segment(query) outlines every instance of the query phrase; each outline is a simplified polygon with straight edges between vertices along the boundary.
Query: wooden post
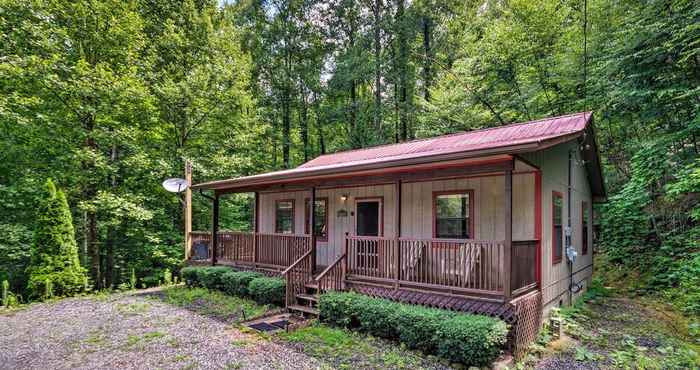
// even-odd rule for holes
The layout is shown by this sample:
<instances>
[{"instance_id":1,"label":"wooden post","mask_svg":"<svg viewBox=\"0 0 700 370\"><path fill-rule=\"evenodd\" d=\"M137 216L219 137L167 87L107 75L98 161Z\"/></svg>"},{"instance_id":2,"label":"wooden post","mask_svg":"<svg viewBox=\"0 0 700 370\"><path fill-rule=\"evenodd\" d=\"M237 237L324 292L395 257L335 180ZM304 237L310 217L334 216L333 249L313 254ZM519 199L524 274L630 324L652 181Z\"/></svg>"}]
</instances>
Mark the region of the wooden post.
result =
<instances>
[{"instance_id":1,"label":"wooden post","mask_svg":"<svg viewBox=\"0 0 700 370\"><path fill-rule=\"evenodd\" d=\"M345 240L344 251L345 257L343 260L342 270L343 282L342 288L344 291L345 287L345 281L347 277L348 268L348 264L349 254L348 255L349 247L349 242L348 237L349 233L345 231Z\"/></svg>"},{"instance_id":2,"label":"wooden post","mask_svg":"<svg viewBox=\"0 0 700 370\"><path fill-rule=\"evenodd\" d=\"M253 222L253 237L254 241L253 246L253 262L255 267L257 267L258 257L258 244L259 222L259 193L254 191L254 199Z\"/></svg>"},{"instance_id":3,"label":"wooden post","mask_svg":"<svg viewBox=\"0 0 700 370\"><path fill-rule=\"evenodd\" d=\"M218 238L219 220L219 199L220 195L217 193L215 193L212 206L212 225L211 248L211 254L212 252L211 260L212 266L216 265L217 261Z\"/></svg>"},{"instance_id":4,"label":"wooden post","mask_svg":"<svg viewBox=\"0 0 700 370\"><path fill-rule=\"evenodd\" d=\"M191 234L192 230L192 193L191 189L192 181L192 170L191 163L188 159L185 162L185 178L187 185L185 192L185 208L184 219L185 247L185 252L184 254L185 260L189 260L191 256L192 238Z\"/></svg>"},{"instance_id":5,"label":"wooden post","mask_svg":"<svg viewBox=\"0 0 700 370\"><path fill-rule=\"evenodd\" d=\"M401 271L400 264L401 266L401 249L400 245L401 229L401 214L402 192L402 183L400 179L395 182L395 246L396 250L395 255L395 289L398 289L400 279L401 279L400 273Z\"/></svg>"},{"instance_id":6,"label":"wooden post","mask_svg":"<svg viewBox=\"0 0 700 370\"><path fill-rule=\"evenodd\" d=\"M512 246L512 170L505 170L504 208L505 218L505 232L504 255L503 261L504 275L504 294L506 301L510 301L511 293L512 261L511 262Z\"/></svg>"},{"instance_id":7,"label":"wooden post","mask_svg":"<svg viewBox=\"0 0 700 370\"><path fill-rule=\"evenodd\" d=\"M311 190L310 207L310 222L311 246L312 253L311 256L311 267L312 273L315 272L317 264L316 257L316 246L315 223L315 208L316 192L316 188L312 186Z\"/></svg>"}]
</instances>

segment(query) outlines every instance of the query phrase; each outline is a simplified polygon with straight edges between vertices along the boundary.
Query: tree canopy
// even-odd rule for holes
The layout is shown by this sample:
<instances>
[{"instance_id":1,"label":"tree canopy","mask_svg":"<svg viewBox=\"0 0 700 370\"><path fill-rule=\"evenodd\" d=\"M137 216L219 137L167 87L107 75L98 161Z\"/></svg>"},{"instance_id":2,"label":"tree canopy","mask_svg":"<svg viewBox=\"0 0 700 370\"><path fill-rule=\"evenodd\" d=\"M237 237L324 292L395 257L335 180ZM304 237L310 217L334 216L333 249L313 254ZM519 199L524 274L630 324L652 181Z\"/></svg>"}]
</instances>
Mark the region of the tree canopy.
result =
<instances>
[{"instance_id":1,"label":"tree canopy","mask_svg":"<svg viewBox=\"0 0 700 370\"><path fill-rule=\"evenodd\" d=\"M505 1L407 0L266 0L212 1L81 0L69 2L0 0L0 196L4 204L0 211L0 278L9 278L15 291L26 284L25 268L35 225L34 212L47 177L66 190L82 260L97 287L111 287L128 280L133 268L141 280L177 266L182 257L182 210L177 196L162 191L161 180L181 174L186 160L192 160L196 182L293 167L323 153L497 125L592 109L611 202L599 209L602 245L611 262L640 273L640 289L684 290L678 297L696 297L683 304L698 313L698 285L686 277L700 275L699 228L700 44L700 8L690 0L659 0L640 2L517 0ZM248 229L251 202L244 194L227 200L222 207L223 228ZM195 196L194 229L208 228L208 200Z\"/></svg>"}]
</instances>

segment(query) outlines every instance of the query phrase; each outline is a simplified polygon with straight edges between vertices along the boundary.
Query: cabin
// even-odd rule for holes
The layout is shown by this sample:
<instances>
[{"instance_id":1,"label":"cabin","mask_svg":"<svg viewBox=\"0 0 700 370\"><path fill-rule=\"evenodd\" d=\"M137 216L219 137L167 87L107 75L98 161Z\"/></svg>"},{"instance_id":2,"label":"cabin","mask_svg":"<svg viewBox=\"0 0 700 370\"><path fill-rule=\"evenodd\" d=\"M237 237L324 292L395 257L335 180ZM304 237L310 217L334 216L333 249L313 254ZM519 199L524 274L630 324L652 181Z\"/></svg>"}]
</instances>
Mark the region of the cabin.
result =
<instances>
[{"instance_id":1,"label":"cabin","mask_svg":"<svg viewBox=\"0 0 700 370\"><path fill-rule=\"evenodd\" d=\"M195 184L191 188L212 196L212 231L191 232L191 221L186 222L186 257L204 263L228 265L283 275L287 282L287 309L312 314L317 294L330 290L349 290L399 301L500 317L513 325L513 342L522 345L534 339L543 317L552 307L571 304L589 285L593 267L593 204L605 201L606 197L591 112L574 114L399 143L321 155L293 169ZM218 229L219 200L230 193L252 193L254 204L252 232L222 231Z\"/></svg>"}]
</instances>

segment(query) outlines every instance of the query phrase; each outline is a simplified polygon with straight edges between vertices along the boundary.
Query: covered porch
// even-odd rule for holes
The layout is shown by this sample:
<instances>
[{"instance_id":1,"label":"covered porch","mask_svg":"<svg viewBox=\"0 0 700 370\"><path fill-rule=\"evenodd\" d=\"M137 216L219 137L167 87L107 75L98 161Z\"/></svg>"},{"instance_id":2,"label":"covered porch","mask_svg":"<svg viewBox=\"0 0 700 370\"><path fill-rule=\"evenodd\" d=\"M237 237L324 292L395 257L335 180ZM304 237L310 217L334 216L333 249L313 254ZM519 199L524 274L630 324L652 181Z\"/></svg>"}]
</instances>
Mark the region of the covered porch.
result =
<instances>
[{"instance_id":1,"label":"covered porch","mask_svg":"<svg viewBox=\"0 0 700 370\"><path fill-rule=\"evenodd\" d=\"M212 231L188 233L189 258L213 264L231 265L252 269L263 269L285 275L288 287L288 305L295 304L297 295L306 293L308 286L314 286L317 291L355 289L362 287L377 287L505 303L523 294L537 289L540 278L539 264L541 225L537 222L540 174L538 169L517 156L496 155L484 157L454 160L389 168L295 177L298 169L279 172L292 172L277 178L264 175L198 185L201 190L212 190ZM435 209L427 209L440 194L453 192L462 185L476 189L476 200L472 189L468 201L481 204L469 216L469 233L462 238L447 238L429 230ZM253 232L218 231L219 200L222 196L237 192L254 193ZM292 226L283 233L276 232L277 216L268 214L271 207L281 201L304 206L305 212L292 213ZM372 210L379 221L376 227L357 224L367 207L357 208L361 202L377 202ZM318 222L318 217L326 217L325 222ZM474 218L483 221L475 226ZM514 214L514 192L517 205Z\"/></svg>"}]
</instances>

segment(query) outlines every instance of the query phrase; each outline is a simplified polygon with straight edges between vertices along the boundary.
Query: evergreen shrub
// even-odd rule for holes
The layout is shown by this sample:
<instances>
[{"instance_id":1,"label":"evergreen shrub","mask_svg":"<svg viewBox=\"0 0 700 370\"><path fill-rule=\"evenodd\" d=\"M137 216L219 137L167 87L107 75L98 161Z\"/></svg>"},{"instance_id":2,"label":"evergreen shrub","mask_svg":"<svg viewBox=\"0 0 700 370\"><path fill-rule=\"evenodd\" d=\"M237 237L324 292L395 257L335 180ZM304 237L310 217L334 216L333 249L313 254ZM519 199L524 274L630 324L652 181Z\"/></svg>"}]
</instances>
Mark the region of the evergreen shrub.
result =
<instances>
[{"instance_id":1,"label":"evergreen shrub","mask_svg":"<svg viewBox=\"0 0 700 370\"><path fill-rule=\"evenodd\" d=\"M284 305L285 301L286 287L285 279L273 277L259 277L251 280L247 288L251 297L257 302L261 304L267 304Z\"/></svg>"},{"instance_id":2,"label":"evergreen shrub","mask_svg":"<svg viewBox=\"0 0 700 370\"><path fill-rule=\"evenodd\" d=\"M467 314L399 303L383 299L374 298L351 292L330 292L321 295L319 302L320 317L322 321L335 325L358 329L378 337L398 340L409 347L438 355L448 360L469 365L481 366L490 364L498 355L506 341L509 327L501 320L485 316Z\"/></svg>"},{"instance_id":3,"label":"evergreen shrub","mask_svg":"<svg viewBox=\"0 0 700 370\"><path fill-rule=\"evenodd\" d=\"M259 278L265 276L259 273L248 271L233 271L233 270L223 274L221 277L222 290L227 294L241 296L249 296L248 286L253 279Z\"/></svg>"},{"instance_id":4,"label":"evergreen shrub","mask_svg":"<svg viewBox=\"0 0 700 370\"><path fill-rule=\"evenodd\" d=\"M38 207L34 237L29 265L27 271L29 277L28 284L28 291L31 298L39 298L43 296L70 296L85 290L87 283L86 270L80 265L77 246L74 235L74 231L71 213L64 193L56 188L52 181L48 180L46 184L46 192Z\"/></svg>"}]
</instances>

